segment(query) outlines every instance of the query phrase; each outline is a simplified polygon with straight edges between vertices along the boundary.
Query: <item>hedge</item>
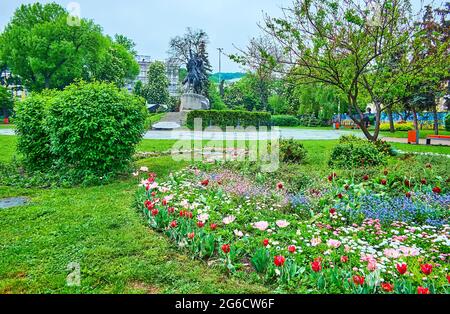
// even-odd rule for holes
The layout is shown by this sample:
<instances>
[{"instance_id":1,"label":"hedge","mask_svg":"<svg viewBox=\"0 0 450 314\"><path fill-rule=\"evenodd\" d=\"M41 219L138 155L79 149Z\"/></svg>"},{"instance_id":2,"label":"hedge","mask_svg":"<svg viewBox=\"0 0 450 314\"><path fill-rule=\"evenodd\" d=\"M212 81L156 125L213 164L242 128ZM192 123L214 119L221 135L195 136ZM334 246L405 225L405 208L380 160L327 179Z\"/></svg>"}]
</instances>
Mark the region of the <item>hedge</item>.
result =
<instances>
[{"instance_id":1,"label":"hedge","mask_svg":"<svg viewBox=\"0 0 450 314\"><path fill-rule=\"evenodd\" d=\"M298 126L301 124L300 123L299 119L293 116L289 115L273 115L271 119L271 124L274 126Z\"/></svg>"},{"instance_id":2,"label":"hedge","mask_svg":"<svg viewBox=\"0 0 450 314\"><path fill-rule=\"evenodd\" d=\"M230 110L195 110L189 112L187 116L187 128L194 129L194 119L202 119L202 127L204 128L214 126L224 129L228 126L231 127L238 127L236 126L246 127L253 126L257 128L261 126L270 126L271 121L271 117L270 113L262 112L254 112Z\"/></svg>"},{"instance_id":3,"label":"hedge","mask_svg":"<svg viewBox=\"0 0 450 314\"><path fill-rule=\"evenodd\" d=\"M450 131L450 113L448 114L447 115L445 119L445 127L446 131Z\"/></svg>"}]
</instances>

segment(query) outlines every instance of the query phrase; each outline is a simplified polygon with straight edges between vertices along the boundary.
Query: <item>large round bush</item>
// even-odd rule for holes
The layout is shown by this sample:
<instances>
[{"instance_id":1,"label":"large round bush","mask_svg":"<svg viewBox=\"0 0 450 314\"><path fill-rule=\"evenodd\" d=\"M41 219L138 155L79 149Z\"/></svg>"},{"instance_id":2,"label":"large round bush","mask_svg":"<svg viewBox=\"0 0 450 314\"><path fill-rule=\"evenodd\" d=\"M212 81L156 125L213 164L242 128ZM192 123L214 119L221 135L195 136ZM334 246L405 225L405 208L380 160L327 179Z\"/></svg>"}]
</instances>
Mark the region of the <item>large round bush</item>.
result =
<instances>
[{"instance_id":1,"label":"large round bush","mask_svg":"<svg viewBox=\"0 0 450 314\"><path fill-rule=\"evenodd\" d=\"M112 84L94 82L94 83L79 82L71 85L57 95L50 107L47 122L49 132L51 153L55 156L55 165L58 170L69 174L73 177L82 181L100 179L98 178L116 174L127 169L132 158L136 146L142 138L147 112L144 105L144 100L130 94L126 90L121 90Z\"/></svg>"},{"instance_id":2,"label":"large round bush","mask_svg":"<svg viewBox=\"0 0 450 314\"><path fill-rule=\"evenodd\" d=\"M48 91L41 94L33 94L24 100L16 103L15 110L15 119L16 133L18 136L18 151L23 155L24 163L28 169L37 170L46 170L51 166L53 158L50 147L50 140L46 123L51 100L56 94Z\"/></svg>"}]
</instances>

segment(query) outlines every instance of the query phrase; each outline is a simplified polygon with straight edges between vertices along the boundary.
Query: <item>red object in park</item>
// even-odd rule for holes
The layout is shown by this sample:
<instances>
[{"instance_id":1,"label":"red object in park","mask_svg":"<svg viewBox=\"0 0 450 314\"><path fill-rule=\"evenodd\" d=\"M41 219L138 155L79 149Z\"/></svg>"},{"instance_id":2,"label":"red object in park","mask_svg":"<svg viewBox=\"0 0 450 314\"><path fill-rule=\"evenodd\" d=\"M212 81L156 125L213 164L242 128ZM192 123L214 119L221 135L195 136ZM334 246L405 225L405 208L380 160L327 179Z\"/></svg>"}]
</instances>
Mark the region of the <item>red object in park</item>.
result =
<instances>
[{"instance_id":1,"label":"red object in park","mask_svg":"<svg viewBox=\"0 0 450 314\"><path fill-rule=\"evenodd\" d=\"M335 125L336 129L339 130L340 128L340 124L338 121Z\"/></svg>"},{"instance_id":2,"label":"red object in park","mask_svg":"<svg viewBox=\"0 0 450 314\"><path fill-rule=\"evenodd\" d=\"M418 142L417 141L416 131L408 131L408 144L414 143Z\"/></svg>"},{"instance_id":3,"label":"red object in park","mask_svg":"<svg viewBox=\"0 0 450 314\"><path fill-rule=\"evenodd\" d=\"M9 118L4 118L4 124L9 124Z\"/></svg>"}]
</instances>

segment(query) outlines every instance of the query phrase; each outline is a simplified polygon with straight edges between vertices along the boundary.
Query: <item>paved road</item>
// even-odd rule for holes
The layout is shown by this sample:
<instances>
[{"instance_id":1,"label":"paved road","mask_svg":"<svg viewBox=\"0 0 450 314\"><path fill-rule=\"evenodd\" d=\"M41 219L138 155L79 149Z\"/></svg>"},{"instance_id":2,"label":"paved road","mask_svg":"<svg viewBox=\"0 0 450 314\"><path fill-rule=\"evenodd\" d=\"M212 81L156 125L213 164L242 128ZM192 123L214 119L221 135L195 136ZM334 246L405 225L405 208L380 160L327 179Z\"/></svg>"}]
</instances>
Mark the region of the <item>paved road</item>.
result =
<instances>
[{"instance_id":1,"label":"paved road","mask_svg":"<svg viewBox=\"0 0 450 314\"><path fill-rule=\"evenodd\" d=\"M346 131L322 130L296 129L282 128L277 132L232 132L228 133L216 132L197 132L186 130L162 131L148 131L144 136L145 139L171 139L175 140L184 139L192 139L194 135L197 138L203 137L204 140L221 139L224 137L231 137L231 139L250 140L263 140L270 139L278 134L284 138L291 138L301 140L330 140L337 139L343 135L353 134L358 136L362 136L362 134L358 132ZM0 129L0 135L14 135L14 130L10 129Z\"/></svg>"}]
</instances>

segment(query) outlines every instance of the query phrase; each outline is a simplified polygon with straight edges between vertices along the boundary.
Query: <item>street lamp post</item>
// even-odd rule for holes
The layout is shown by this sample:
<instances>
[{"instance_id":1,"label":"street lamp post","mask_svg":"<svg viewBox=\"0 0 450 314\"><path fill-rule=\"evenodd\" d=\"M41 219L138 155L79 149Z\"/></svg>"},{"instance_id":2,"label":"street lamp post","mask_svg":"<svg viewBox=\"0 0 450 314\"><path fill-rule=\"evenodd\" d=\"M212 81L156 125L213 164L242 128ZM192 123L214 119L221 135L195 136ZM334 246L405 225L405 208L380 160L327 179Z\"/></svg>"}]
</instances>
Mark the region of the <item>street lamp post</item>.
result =
<instances>
[{"instance_id":1,"label":"street lamp post","mask_svg":"<svg viewBox=\"0 0 450 314\"><path fill-rule=\"evenodd\" d=\"M217 48L217 49L219 52L219 85L221 82L221 57L223 50L223 48Z\"/></svg>"}]
</instances>

